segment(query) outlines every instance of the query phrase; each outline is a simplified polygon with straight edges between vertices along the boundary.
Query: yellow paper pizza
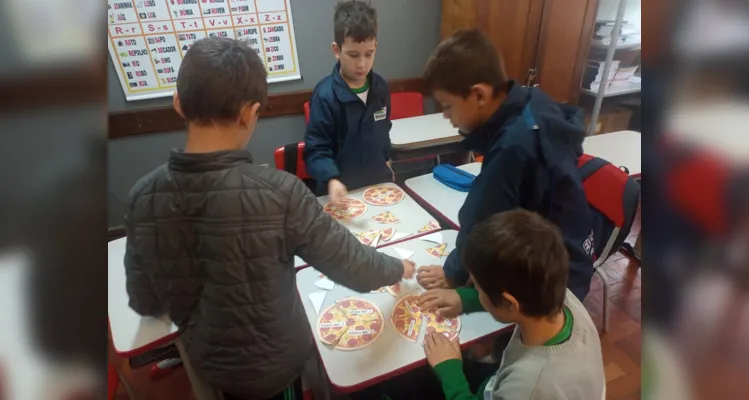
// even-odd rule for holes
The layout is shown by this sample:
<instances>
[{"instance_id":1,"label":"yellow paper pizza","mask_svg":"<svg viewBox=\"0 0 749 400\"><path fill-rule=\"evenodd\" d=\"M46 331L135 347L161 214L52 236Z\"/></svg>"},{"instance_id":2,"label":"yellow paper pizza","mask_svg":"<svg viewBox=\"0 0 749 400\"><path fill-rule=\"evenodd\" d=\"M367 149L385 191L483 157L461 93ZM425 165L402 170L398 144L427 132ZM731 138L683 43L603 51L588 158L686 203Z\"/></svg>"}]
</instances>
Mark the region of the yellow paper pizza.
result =
<instances>
[{"instance_id":1,"label":"yellow paper pizza","mask_svg":"<svg viewBox=\"0 0 749 400\"><path fill-rule=\"evenodd\" d=\"M426 252L434 257L439 258L447 256L445 252L447 245L446 243L445 243L440 244L440 245L426 249Z\"/></svg>"},{"instance_id":2,"label":"yellow paper pizza","mask_svg":"<svg viewBox=\"0 0 749 400\"><path fill-rule=\"evenodd\" d=\"M403 337L413 342L417 341L423 322L423 315L417 304L418 302L418 296L405 296L396 303L391 314L391 323L398 333Z\"/></svg>"},{"instance_id":3,"label":"yellow paper pizza","mask_svg":"<svg viewBox=\"0 0 749 400\"><path fill-rule=\"evenodd\" d=\"M400 221L393 213L389 211L385 211L385 212L379 214L372 217L370 218L374 221L382 224L386 224L399 223Z\"/></svg>"},{"instance_id":4,"label":"yellow paper pizza","mask_svg":"<svg viewBox=\"0 0 749 400\"><path fill-rule=\"evenodd\" d=\"M369 231L354 233L354 234L361 243L368 246L376 246L375 242L381 234L381 230L371 230Z\"/></svg>"},{"instance_id":5,"label":"yellow paper pizza","mask_svg":"<svg viewBox=\"0 0 749 400\"><path fill-rule=\"evenodd\" d=\"M394 236L396 229L394 228L387 228L383 230L382 229L379 239L384 242L388 242Z\"/></svg>"},{"instance_id":6,"label":"yellow paper pizza","mask_svg":"<svg viewBox=\"0 0 749 400\"><path fill-rule=\"evenodd\" d=\"M330 215L337 220L355 219L365 214L367 210L367 205L363 202L356 199L348 198L344 208L335 207L331 201L324 206L324 212Z\"/></svg>"},{"instance_id":7,"label":"yellow paper pizza","mask_svg":"<svg viewBox=\"0 0 749 400\"><path fill-rule=\"evenodd\" d=\"M365 190L362 195L364 201L371 205L378 206L387 206L396 204L403 200L405 196L404 192L400 188L393 186L374 186Z\"/></svg>"},{"instance_id":8,"label":"yellow paper pizza","mask_svg":"<svg viewBox=\"0 0 749 400\"><path fill-rule=\"evenodd\" d=\"M426 320L426 334L436 332L443 334L447 338L451 340L458 336L461 326L461 322L459 317L449 318L444 318L431 313L425 314Z\"/></svg>"},{"instance_id":9,"label":"yellow paper pizza","mask_svg":"<svg viewBox=\"0 0 749 400\"><path fill-rule=\"evenodd\" d=\"M438 224L437 221L432 220L426 225L418 231L418 233L422 233L427 232L434 230L439 230L440 228L439 222Z\"/></svg>"},{"instance_id":10,"label":"yellow paper pizza","mask_svg":"<svg viewBox=\"0 0 749 400\"><path fill-rule=\"evenodd\" d=\"M340 350L356 350L367 346L379 337L383 330L384 317L378 308L367 300L356 298L346 298L340 300L323 312L318 319L318 337L323 343L331 345Z\"/></svg>"}]
</instances>

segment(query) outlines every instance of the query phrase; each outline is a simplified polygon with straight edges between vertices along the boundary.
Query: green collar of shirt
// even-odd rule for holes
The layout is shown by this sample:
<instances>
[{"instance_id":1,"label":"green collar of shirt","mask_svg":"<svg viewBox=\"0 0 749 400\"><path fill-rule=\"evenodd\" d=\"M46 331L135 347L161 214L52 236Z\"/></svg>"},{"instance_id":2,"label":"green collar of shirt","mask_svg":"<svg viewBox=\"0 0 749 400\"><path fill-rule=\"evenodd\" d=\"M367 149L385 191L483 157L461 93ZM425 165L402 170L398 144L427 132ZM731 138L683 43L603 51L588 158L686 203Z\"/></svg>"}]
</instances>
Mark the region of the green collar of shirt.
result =
<instances>
[{"instance_id":1,"label":"green collar of shirt","mask_svg":"<svg viewBox=\"0 0 749 400\"><path fill-rule=\"evenodd\" d=\"M566 342L571 336L574 319L572 314L570 310L565 306L563 310L565 321L563 326L560 332L546 342L545 341L544 346L552 346L560 344Z\"/></svg>"},{"instance_id":2,"label":"green collar of shirt","mask_svg":"<svg viewBox=\"0 0 749 400\"><path fill-rule=\"evenodd\" d=\"M369 78L367 78L364 85L362 87L358 88L351 88L352 92L356 94L360 94L366 92L368 89L369 91L370 85Z\"/></svg>"}]
</instances>

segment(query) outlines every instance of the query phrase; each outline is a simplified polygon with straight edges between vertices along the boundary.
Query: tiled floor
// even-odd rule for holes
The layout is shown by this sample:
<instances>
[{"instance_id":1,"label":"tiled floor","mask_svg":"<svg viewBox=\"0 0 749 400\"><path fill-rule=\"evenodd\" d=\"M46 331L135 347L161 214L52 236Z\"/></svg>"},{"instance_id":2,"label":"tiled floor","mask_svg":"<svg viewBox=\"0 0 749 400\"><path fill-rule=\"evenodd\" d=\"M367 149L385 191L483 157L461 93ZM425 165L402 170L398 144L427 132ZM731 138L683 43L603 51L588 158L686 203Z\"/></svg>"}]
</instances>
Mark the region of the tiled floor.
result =
<instances>
[{"instance_id":1,"label":"tiled floor","mask_svg":"<svg viewBox=\"0 0 749 400\"><path fill-rule=\"evenodd\" d=\"M641 341L640 310L640 277L635 278L634 287L628 299L621 294L628 262L624 256L617 254L608 261L604 267L609 277L610 319L609 332L601 335L605 371L607 382L608 400L629 400L639 399L641 378L640 367ZM180 368L171 375L156 381L150 381L148 377L149 366L133 371L128 368L125 360L116 360L115 364L120 366L137 395L139 400L181 400L194 399L184 370ZM590 293L584 302L600 331L602 324L602 283L596 275L593 280ZM639 219L637 220L628 239L633 245L640 228ZM127 395L121 389L116 400L127 400Z\"/></svg>"}]
</instances>

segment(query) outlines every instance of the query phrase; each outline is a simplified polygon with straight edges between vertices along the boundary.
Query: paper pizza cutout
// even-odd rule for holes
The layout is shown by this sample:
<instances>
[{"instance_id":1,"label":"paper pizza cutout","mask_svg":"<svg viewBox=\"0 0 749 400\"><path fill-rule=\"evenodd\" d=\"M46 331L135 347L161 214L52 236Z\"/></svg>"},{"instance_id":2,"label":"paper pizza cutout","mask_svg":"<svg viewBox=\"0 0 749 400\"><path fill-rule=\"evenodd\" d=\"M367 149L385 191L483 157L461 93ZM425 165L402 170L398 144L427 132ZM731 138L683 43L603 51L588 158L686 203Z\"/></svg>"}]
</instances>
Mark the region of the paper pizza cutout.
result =
<instances>
[{"instance_id":1,"label":"paper pizza cutout","mask_svg":"<svg viewBox=\"0 0 749 400\"><path fill-rule=\"evenodd\" d=\"M415 342L419 336L423 322L423 316L418 306L418 296L405 296L396 303L391 314L391 322L393 326L400 335L408 340Z\"/></svg>"},{"instance_id":2,"label":"paper pizza cutout","mask_svg":"<svg viewBox=\"0 0 749 400\"><path fill-rule=\"evenodd\" d=\"M435 332L442 333L447 339L451 340L458 336L462 325L459 317L449 318L444 318L431 313L425 314L426 320L426 334Z\"/></svg>"},{"instance_id":3,"label":"paper pizza cutout","mask_svg":"<svg viewBox=\"0 0 749 400\"><path fill-rule=\"evenodd\" d=\"M393 186L374 186L365 190L362 195L364 201L371 205L378 206L387 206L396 204L403 200L405 196L404 192L400 188Z\"/></svg>"},{"instance_id":4,"label":"paper pizza cutout","mask_svg":"<svg viewBox=\"0 0 749 400\"><path fill-rule=\"evenodd\" d=\"M371 217L372 220L379 223L384 224L399 223L400 221L393 213L389 211L386 211L382 213Z\"/></svg>"},{"instance_id":5,"label":"paper pizza cutout","mask_svg":"<svg viewBox=\"0 0 749 400\"><path fill-rule=\"evenodd\" d=\"M418 231L418 233L422 233L440 229L440 226L438 222L433 220L426 225Z\"/></svg>"},{"instance_id":6,"label":"paper pizza cutout","mask_svg":"<svg viewBox=\"0 0 749 400\"><path fill-rule=\"evenodd\" d=\"M332 202L327 203L324 208L325 212L337 220L355 219L365 214L367 210L367 205L363 202L359 200L349 198L344 208L335 207Z\"/></svg>"},{"instance_id":7,"label":"paper pizza cutout","mask_svg":"<svg viewBox=\"0 0 749 400\"><path fill-rule=\"evenodd\" d=\"M354 234L361 243L368 246L376 246L376 241L381 234L381 230L371 230L369 231L354 233Z\"/></svg>"},{"instance_id":8,"label":"paper pizza cutout","mask_svg":"<svg viewBox=\"0 0 749 400\"><path fill-rule=\"evenodd\" d=\"M395 228L388 228L381 231L381 234L379 239L384 242L386 242L393 238L394 235L396 230Z\"/></svg>"},{"instance_id":9,"label":"paper pizza cutout","mask_svg":"<svg viewBox=\"0 0 749 400\"><path fill-rule=\"evenodd\" d=\"M437 258L446 257L449 253L445 252L447 245L446 243L445 243L440 244L440 245L426 249L426 252L431 255Z\"/></svg>"},{"instance_id":10,"label":"paper pizza cutout","mask_svg":"<svg viewBox=\"0 0 749 400\"><path fill-rule=\"evenodd\" d=\"M323 312L318 319L317 329L318 337L322 343L331 345L340 350L357 350L369 345L380 336L383 330L384 317L376 305L364 299L356 298L346 298L338 301Z\"/></svg>"}]
</instances>

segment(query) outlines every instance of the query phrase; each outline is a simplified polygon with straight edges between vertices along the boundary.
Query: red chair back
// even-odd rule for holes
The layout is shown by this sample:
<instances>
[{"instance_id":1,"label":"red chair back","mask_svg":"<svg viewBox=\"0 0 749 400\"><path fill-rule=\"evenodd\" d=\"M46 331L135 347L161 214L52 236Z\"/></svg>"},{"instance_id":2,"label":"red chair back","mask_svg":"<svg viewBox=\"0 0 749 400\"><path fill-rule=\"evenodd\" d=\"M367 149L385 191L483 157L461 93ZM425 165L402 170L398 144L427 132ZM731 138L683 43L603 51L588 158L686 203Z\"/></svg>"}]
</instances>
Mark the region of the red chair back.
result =
<instances>
[{"instance_id":1,"label":"red chair back","mask_svg":"<svg viewBox=\"0 0 749 400\"><path fill-rule=\"evenodd\" d=\"M301 179L311 179L311 177L307 174L303 156L305 146L303 141L277 148L274 153L274 159L276 168L290 173L295 175Z\"/></svg>"},{"instance_id":2,"label":"red chair back","mask_svg":"<svg viewBox=\"0 0 749 400\"><path fill-rule=\"evenodd\" d=\"M391 93L391 114L390 119L393 120L424 115L423 97L421 93L415 92L398 92L396 93Z\"/></svg>"},{"instance_id":3,"label":"red chair back","mask_svg":"<svg viewBox=\"0 0 749 400\"><path fill-rule=\"evenodd\" d=\"M306 125L307 124L309 123L310 115L310 102L308 101L304 103L303 108L305 120Z\"/></svg>"}]
</instances>

